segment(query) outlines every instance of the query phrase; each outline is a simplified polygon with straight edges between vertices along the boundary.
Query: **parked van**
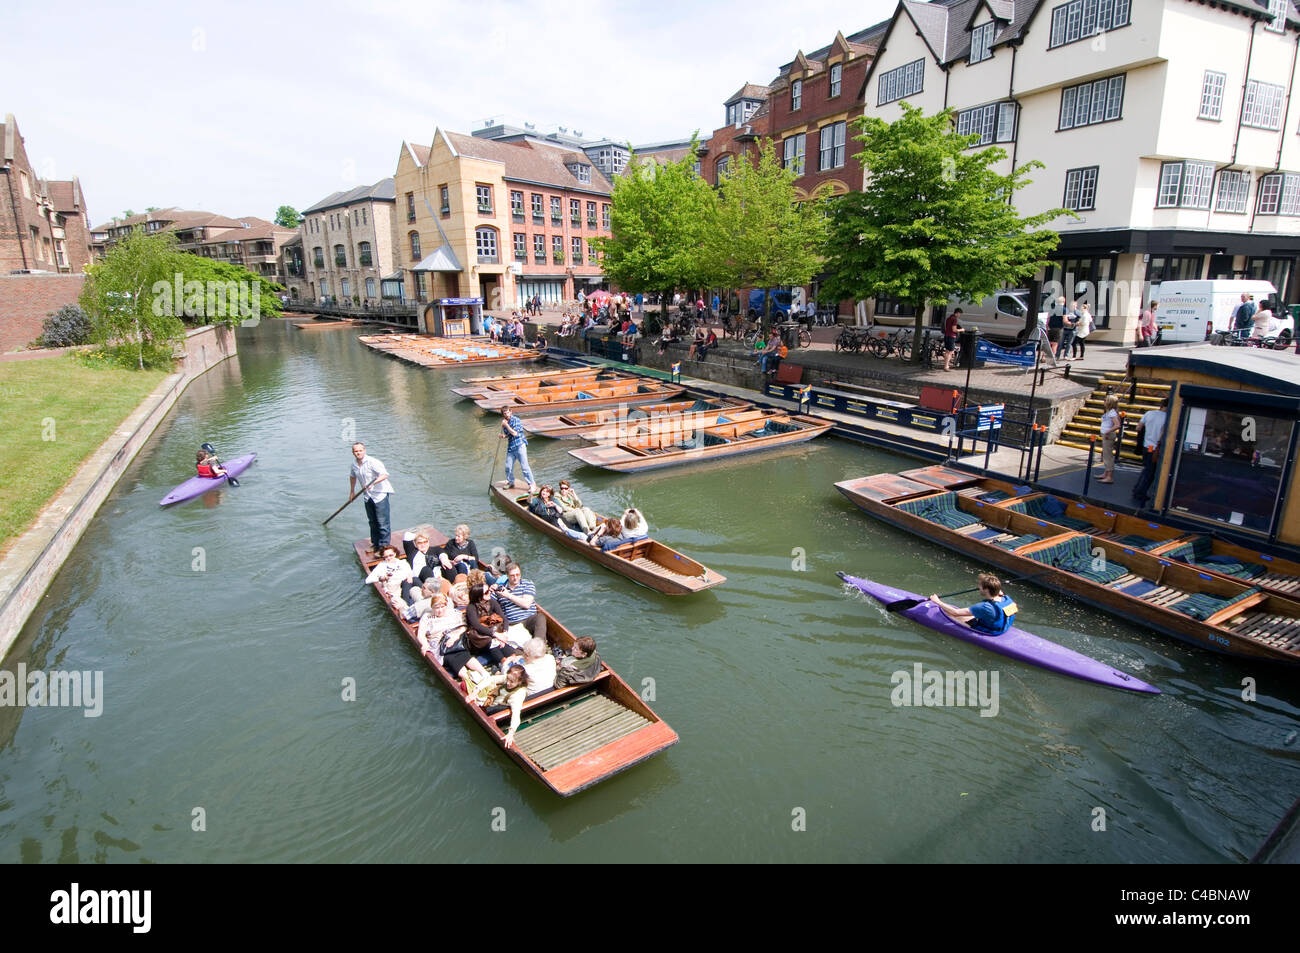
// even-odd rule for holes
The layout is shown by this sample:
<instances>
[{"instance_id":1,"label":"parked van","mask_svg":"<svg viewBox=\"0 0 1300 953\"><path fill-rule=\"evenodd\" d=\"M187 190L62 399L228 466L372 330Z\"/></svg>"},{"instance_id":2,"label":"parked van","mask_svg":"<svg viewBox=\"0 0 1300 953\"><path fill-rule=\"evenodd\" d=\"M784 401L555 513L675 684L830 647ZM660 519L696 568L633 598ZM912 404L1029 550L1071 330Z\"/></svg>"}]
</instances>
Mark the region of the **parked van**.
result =
<instances>
[{"instance_id":1,"label":"parked van","mask_svg":"<svg viewBox=\"0 0 1300 953\"><path fill-rule=\"evenodd\" d=\"M961 307L963 312L959 320L962 328L977 328L984 337L1018 343L1022 341L1034 327L1027 303L1029 292L1019 289L1005 289L978 302L952 298L947 304L945 314L951 314L954 309ZM874 320L876 324L913 327L914 318L909 315L884 313L877 311ZM1047 317L1045 313L1038 315L1039 323L1045 323Z\"/></svg>"},{"instance_id":2,"label":"parked van","mask_svg":"<svg viewBox=\"0 0 1300 953\"><path fill-rule=\"evenodd\" d=\"M1232 330L1235 310L1241 305L1241 294L1253 294L1257 308L1267 299L1276 299L1278 293L1272 283L1264 280L1232 279L1166 281L1159 284L1155 299L1159 303L1156 314L1161 343L1197 342L1208 339L1213 332ZM1279 307L1276 314L1280 328L1291 328L1294 335L1294 319Z\"/></svg>"},{"instance_id":3,"label":"parked van","mask_svg":"<svg viewBox=\"0 0 1300 953\"><path fill-rule=\"evenodd\" d=\"M792 295L791 291L769 290L771 298L771 314L773 319L788 320L792 301ZM747 314L751 320L757 320L763 318L765 309L763 289L752 289L749 294Z\"/></svg>"}]
</instances>

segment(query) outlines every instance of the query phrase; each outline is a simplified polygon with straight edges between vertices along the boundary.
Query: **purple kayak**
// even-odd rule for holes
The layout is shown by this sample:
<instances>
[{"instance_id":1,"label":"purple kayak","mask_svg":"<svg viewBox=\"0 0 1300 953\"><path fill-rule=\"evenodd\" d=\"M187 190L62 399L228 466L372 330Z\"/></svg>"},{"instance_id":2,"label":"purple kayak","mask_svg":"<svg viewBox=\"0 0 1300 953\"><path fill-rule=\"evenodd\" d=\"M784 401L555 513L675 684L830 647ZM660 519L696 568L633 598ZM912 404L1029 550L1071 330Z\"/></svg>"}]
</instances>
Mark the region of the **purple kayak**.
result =
<instances>
[{"instance_id":1,"label":"purple kayak","mask_svg":"<svg viewBox=\"0 0 1300 953\"><path fill-rule=\"evenodd\" d=\"M185 501L198 496L209 490L225 485L227 481L227 476L211 478L195 476L176 487L160 501L161 507ZM237 478L252 464L256 457L256 453L249 453L221 463L228 475Z\"/></svg>"},{"instance_id":2,"label":"purple kayak","mask_svg":"<svg viewBox=\"0 0 1300 953\"><path fill-rule=\"evenodd\" d=\"M1129 674L1055 643L1013 627L1001 635L983 634L951 619L935 604L919 595L840 572L836 573L844 582L884 605L906 600L915 600L916 604L897 613L927 627L997 653L1069 676L1111 687L1159 695L1159 690Z\"/></svg>"}]
</instances>

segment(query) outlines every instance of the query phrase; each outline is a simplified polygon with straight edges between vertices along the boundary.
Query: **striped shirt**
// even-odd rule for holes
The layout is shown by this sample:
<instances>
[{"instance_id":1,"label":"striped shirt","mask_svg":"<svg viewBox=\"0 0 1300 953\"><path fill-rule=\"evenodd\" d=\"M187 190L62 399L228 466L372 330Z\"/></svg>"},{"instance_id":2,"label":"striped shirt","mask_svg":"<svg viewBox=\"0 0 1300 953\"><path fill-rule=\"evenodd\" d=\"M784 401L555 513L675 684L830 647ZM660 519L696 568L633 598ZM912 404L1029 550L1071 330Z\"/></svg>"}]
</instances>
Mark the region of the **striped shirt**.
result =
<instances>
[{"instance_id":1,"label":"striped shirt","mask_svg":"<svg viewBox=\"0 0 1300 953\"><path fill-rule=\"evenodd\" d=\"M536 614L535 591L535 584L529 580L521 579L520 583L513 588L507 587L505 591L513 595L533 597L534 603L527 608L521 607L508 598L500 596L498 600L501 606L506 623L511 625L525 620Z\"/></svg>"}]
</instances>

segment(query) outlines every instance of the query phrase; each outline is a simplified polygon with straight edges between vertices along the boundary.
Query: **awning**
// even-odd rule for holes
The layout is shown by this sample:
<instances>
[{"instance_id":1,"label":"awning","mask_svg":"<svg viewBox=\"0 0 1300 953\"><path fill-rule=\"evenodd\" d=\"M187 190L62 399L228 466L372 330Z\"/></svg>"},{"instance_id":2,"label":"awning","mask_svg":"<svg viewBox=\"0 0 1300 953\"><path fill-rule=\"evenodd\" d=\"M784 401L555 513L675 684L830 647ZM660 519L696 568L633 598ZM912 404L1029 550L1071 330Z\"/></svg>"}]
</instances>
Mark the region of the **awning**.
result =
<instances>
[{"instance_id":1,"label":"awning","mask_svg":"<svg viewBox=\"0 0 1300 953\"><path fill-rule=\"evenodd\" d=\"M416 272L460 272L464 270L449 245L442 245L410 270Z\"/></svg>"}]
</instances>

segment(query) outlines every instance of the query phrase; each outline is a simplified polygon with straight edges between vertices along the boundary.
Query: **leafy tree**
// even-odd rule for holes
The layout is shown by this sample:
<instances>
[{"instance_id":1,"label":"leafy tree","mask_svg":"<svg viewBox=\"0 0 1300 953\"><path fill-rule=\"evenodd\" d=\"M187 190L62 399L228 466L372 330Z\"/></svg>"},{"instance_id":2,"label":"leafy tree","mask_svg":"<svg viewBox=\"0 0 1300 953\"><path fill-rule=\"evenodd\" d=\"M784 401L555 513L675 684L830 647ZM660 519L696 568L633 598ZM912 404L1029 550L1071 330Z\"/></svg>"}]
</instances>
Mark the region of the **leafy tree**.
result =
<instances>
[{"instance_id":1,"label":"leafy tree","mask_svg":"<svg viewBox=\"0 0 1300 953\"><path fill-rule=\"evenodd\" d=\"M966 151L978 138L954 134L951 109L926 117L921 110L902 102L903 116L892 123L867 117L857 120L861 134L855 137L865 147L859 156L868 173L864 190L834 199L826 244L828 277L822 281L823 293L832 298L866 298L885 293L916 304L915 339L923 334L926 301L946 301L952 295L977 301L1032 276L1058 244L1058 233L1042 227L1068 211L1055 209L1021 217L1010 200L1018 190L1030 184L1027 173L1043 165L1036 161L1017 167L1007 175L996 174L991 165L1005 158L1005 151L994 146L975 152ZM920 362L922 348L913 348L914 360Z\"/></svg>"},{"instance_id":2,"label":"leafy tree","mask_svg":"<svg viewBox=\"0 0 1300 953\"><path fill-rule=\"evenodd\" d=\"M124 219L128 219L136 214L133 210L127 209L123 211L122 215Z\"/></svg>"},{"instance_id":3,"label":"leafy tree","mask_svg":"<svg viewBox=\"0 0 1300 953\"><path fill-rule=\"evenodd\" d=\"M778 285L802 285L810 282L822 264L821 250L826 237L825 193L803 202L796 201L794 170L782 168L771 141L765 140L754 163L748 155L735 162L720 182L716 220L708 238L707 255L714 268L728 286L767 288ZM770 323L771 295L765 295L764 322Z\"/></svg>"},{"instance_id":4,"label":"leafy tree","mask_svg":"<svg viewBox=\"0 0 1300 953\"><path fill-rule=\"evenodd\" d=\"M80 301L93 323L93 339L122 362L133 364L142 370L146 366L169 366L174 345L185 332L179 318L169 312L155 313L153 289L157 283L171 283L176 269L175 238L169 234L146 235L142 228L134 228L128 236L114 245L103 261L89 266Z\"/></svg>"},{"instance_id":5,"label":"leafy tree","mask_svg":"<svg viewBox=\"0 0 1300 953\"><path fill-rule=\"evenodd\" d=\"M278 209L274 219L275 224L283 227L296 229L302 220L302 216L292 207L287 205L282 205Z\"/></svg>"},{"instance_id":6,"label":"leafy tree","mask_svg":"<svg viewBox=\"0 0 1300 953\"><path fill-rule=\"evenodd\" d=\"M171 288L164 292L161 287L155 289L155 296L165 298L167 306L179 317L192 325L223 324L230 327L254 317L275 318L281 315L280 294L284 292L283 286L267 280L243 266L187 253L177 253Z\"/></svg>"},{"instance_id":7,"label":"leafy tree","mask_svg":"<svg viewBox=\"0 0 1300 953\"><path fill-rule=\"evenodd\" d=\"M694 172L698 143L693 137L691 148L682 159L664 165L632 155L627 171L615 179L611 199L611 237L592 239L598 250L603 253L603 272L621 289L632 293L661 292L661 318L666 315L667 303L676 288L692 289L713 285L715 276L705 250L715 212L716 199L713 190Z\"/></svg>"}]
</instances>

